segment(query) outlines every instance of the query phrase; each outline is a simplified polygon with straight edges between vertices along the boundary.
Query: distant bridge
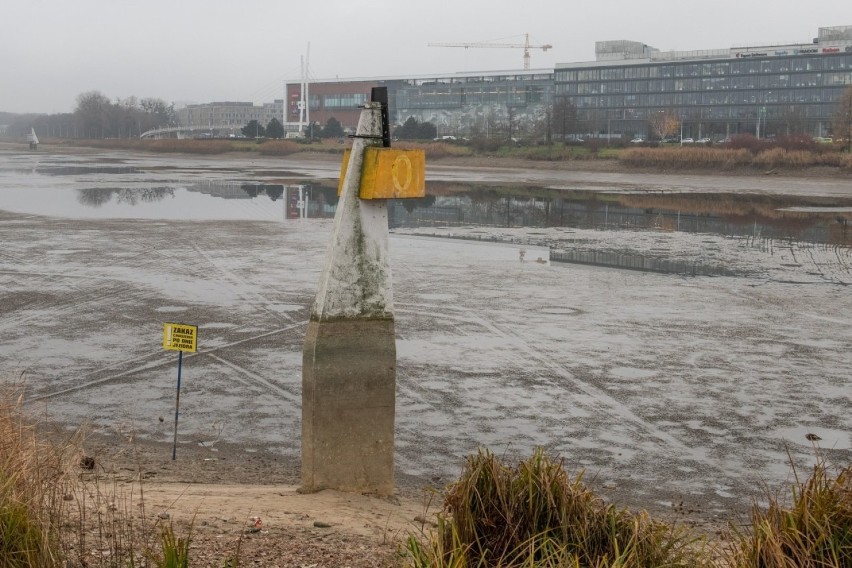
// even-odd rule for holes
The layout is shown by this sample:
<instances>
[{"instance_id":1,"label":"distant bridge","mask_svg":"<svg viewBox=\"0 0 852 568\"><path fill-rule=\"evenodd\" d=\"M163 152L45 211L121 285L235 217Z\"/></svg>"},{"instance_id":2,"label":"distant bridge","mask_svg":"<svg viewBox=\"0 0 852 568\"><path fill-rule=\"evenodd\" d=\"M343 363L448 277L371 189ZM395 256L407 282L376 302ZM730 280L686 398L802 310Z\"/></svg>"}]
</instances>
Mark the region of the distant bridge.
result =
<instances>
[{"instance_id":1,"label":"distant bridge","mask_svg":"<svg viewBox=\"0 0 852 568\"><path fill-rule=\"evenodd\" d=\"M240 129L231 125L210 125L206 126L180 126L151 129L141 134L140 139L151 138L155 139L164 138L171 138L173 137L182 138L186 136L191 136L195 133L211 134L215 131L233 133L239 132Z\"/></svg>"}]
</instances>

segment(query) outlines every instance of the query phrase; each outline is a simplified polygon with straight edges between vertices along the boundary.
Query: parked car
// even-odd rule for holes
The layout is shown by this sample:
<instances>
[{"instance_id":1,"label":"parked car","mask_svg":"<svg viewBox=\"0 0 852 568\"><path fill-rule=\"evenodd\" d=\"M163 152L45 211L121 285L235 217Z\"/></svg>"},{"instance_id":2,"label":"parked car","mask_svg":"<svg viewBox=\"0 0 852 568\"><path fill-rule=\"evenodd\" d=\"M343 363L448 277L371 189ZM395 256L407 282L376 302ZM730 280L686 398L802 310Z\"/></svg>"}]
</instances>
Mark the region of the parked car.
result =
<instances>
[{"instance_id":1,"label":"parked car","mask_svg":"<svg viewBox=\"0 0 852 568\"><path fill-rule=\"evenodd\" d=\"M711 139L709 137L705 137L697 140L696 143L701 144L707 144L711 143Z\"/></svg>"},{"instance_id":2,"label":"parked car","mask_svg":"<svg viewBox=\"0 0 852 568\"><path fill-rule=\"evenodd\" d=\"M694 143L694 139L692 138L683 138L681 141L682 144L690 144Z\"/></svg>"},{"instance_id":3,"label":"parked car","mask_svg":"<svg viewBox=\"0 0 852 568\"><path fill-rule=\"evenodd\" d=\"M640 137L636 137L631 140L631 143L638 144L644 143L645 141L644 139Z\"/></svg>"}]
</instances>

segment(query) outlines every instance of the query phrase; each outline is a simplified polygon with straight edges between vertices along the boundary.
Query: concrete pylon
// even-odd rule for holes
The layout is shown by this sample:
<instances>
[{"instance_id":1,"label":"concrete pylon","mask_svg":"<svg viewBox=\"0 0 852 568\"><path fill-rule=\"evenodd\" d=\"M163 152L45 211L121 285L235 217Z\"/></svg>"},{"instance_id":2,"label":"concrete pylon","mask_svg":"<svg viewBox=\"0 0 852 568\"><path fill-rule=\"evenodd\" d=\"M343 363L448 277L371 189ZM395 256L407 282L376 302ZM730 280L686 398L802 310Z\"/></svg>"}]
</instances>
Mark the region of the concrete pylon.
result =
<instances>
[{"instance_id":1,"label":"concrete pylon","mask_svg":"<svg viewBox=\"0 0 852 568\"><path fill-rule=\"evenodd\" d=\"M394 488L394 439L396 360L391 274L388 258L388 226L386 200L363 200L358 197L364 153L367 146L382 146L381 103L367 103L361 114L337 208L331 240L307 330L303 353L302 404L302 492L329 489L390 494Z\"/></svg>"}]
</instances>

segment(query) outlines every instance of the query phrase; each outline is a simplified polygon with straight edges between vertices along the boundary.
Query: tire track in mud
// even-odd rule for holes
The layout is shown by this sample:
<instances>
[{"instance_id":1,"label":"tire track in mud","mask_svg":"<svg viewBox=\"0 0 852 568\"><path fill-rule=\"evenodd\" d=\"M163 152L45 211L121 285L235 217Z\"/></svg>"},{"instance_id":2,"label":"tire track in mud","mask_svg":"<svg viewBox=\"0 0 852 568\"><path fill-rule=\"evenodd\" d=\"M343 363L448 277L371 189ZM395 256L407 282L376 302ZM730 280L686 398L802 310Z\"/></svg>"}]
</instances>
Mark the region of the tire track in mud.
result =
<instances>
[{"instance_id":1,"label":"tire track in mud","mask_svg":"<svg viewBox=\"0 0 852 568\"><path fill-rule=\"evenodd\" d=\"M149 362L113 375L89 381L52 392L26 399L30 402L36 402L83 390L116 381L132 374L157 368L168 365L174 365L174 361L170 359ZM194 353L187 353L183 359L188 359L208 355L242 344L289 331L296 328L307 325L307 321L302 321L277 329L203 351L198 351ZM162 351L155 351L149 355L129 360L131 362L147 359L162 359ZM111 365L98 371L91 372L83 376L91 376L105 370L110 370L116 365ZM223 359L218 362L228 364ZM217 360L220 358L213 357Z\"/></svg>"},{"instance_id":2,"label":"tire track in mud","mask_svg":"<svg viewBox=\"0 0 852 568\"><path fill-rule=\"evenodd\" d=\"M261 386L266 388L268 392L272 392L281 396L293 405L301 405L301 393L293 393L282 387L273 383L261 376L235 363L229 361L215 354L208 352L211 358L217 361L223 365L237 372L242 378L238 378L243 384L253 387Z\"/></svg>"},{"instance_id":3,"label":"tire track in mud","mask_svg":"<svg viewBox=\"0 0 852 568\"><path fill-rule=\"evenodd\" d=\"M28 311L39 310L43 313L4 314L4 320L0 325L0 331L8 330L25 324L48 319L53 320L70 312L79 312L98 307L98 305L118 296L126 298L129 292L117 285L112 291L106 291L102 288L91 289L87 291L82 288L69 283L64 285L76 292L72 297L63 297L60 301L43 303L28 306ZM104 280L120 284L122 282L104 278L88 278L83 276L56 274L52 277L69 278L77 278L84 279L83 282ZM31 275L18 273L18 277Z\"/></svg>"},{"instance_id":4,"label":"tire track in mud","mask_svg":"<svg viewBox=\"0 0 852 568\"><path fill-rule=\"evenodd\" d=\"M140 259L145 261L142 266L150 266L157 270L162 270L163 266L174 266L183 273L201 279L206 279L209 275L209 271L205 270L199 263L195 263L183 256L173 253L165 252L168 250L166 247L160 248L156 246L147 245L140 239L130 237L127 241L136 247L137 252L131 256L125 258L122 260L130 262ZM168 261L168 264L163 265L162 260Z\"/></svg>"},{"instance_id":5,"label":"tire track in mud","mask_svg":"<svg viewBox=\"0 0 852 568\"><path fill-rule=\"evenodd\" d=\"M246 287L242 285L245 281L223 266L221 262L214 259L211 255L200 248L196 242L192 242L191 246L198 254L206 260L209 265L225 276L225 280L231 288L236 291L236 295L246 301L253 309L261 311L277 319L281 319L291 322L295 319L289 314L285 312L281 313L271 310L268 306L273 303L258 293L250 291Z\"/></svg>"},{"instance_id":6,"label":"tire track in mud","mask_svg":"<svg viewBox=\"0 0 852 568\"><path fill-rule=\"evenodd\" d=\"M544 368L565 380L585 395L607 408L612 416L620 420L629 422L671 448L687 455L694 455L692 449L678 439L643 419L603 390L575 377L573 373L561 365L550 360L529 345L524 338L510 331L505 331L490 321L474 314L473 310L448 306L417 303L407 303L404 308L397 310L419 316L441 313L441 317L465 323L474 323L517 346L519 351L524 353L527 360L535 362L539 368ZM547 375L542 373L538 375L540 380L548 382L556 389L565 388L554 383ZM706 465L716 467L714 463L708 460L702 460ZM458 315L448 314L451 310L458 311ZM591 412L599 412L600 408L591 408Z\"/></svg>"}]
</instances>

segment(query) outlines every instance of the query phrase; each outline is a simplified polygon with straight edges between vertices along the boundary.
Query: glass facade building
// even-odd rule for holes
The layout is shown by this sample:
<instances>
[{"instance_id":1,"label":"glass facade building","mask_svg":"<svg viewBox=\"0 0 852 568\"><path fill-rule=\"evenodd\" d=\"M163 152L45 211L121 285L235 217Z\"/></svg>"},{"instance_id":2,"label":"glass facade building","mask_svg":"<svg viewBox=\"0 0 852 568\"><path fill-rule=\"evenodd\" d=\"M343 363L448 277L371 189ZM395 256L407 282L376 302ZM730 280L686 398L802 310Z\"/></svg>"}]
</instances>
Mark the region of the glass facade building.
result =
<instances>
[{"instance_id":1,"label":"glass facade building","mask_svg":"<svg viewBox=\"0 0 852 568\"><path fill-rule=\"evenodd\" d=\"M813 43L689 52L661 52L643 44L628 41L598 42L596 62L557 65L555 72L555 101L569 101L576 107L579 133L616 137L649 136L649 121L655 112L672 112L683 126L683 137L722 137L744 132L767 135L805 132L817 136L828 136L832 117L842 93L852 85L852 26L836 28L822 28Z\"/></svg>"},{"instance_id":2,"label":"glass facade building","mask_svg":"<svg viewBox=\"0 0 852 568\"><path fill-rule=\"evenodd\" d=\"M395 84L391 102L392 117L400 124L410 117L423 121L433 122L437 127L439 135L468 135L475 131L484 132L497 127L505 128L509 122L519 132L528 132L542 119L553 100L554 76L550 70L521 71L461 74L410 79L405 79Z\"/></svg>"},{"instance_id":3,"label":"glass facade building","mask_svg":"<svg viewBox=\"0 0 852 568\"><path fill-rule=\"evenodd\" d=\"M650 121L661 113L675 117L683 137L718 139L745 132L762 136L804 133L814 136L829 136L833 114L844 91L852 85L852 26L819 28L819 35L809 43L665 53L641 42L622 40L596 42L596 61L559 64L553 69L477 72L427 76L321 80L311 81L307 103L311 119L323 124L332 117L351 129L358 123L359 106L369 99L370 87L385 85L388 89L391 122L401 124L411 117L436 124L438 136L509 135L543 140L551 134L573 139L590 136L619 138L651 135ZM293 81L285 85L286 119L292 126L300 117L301 84Z\"/></svg>"}]
</instances>

